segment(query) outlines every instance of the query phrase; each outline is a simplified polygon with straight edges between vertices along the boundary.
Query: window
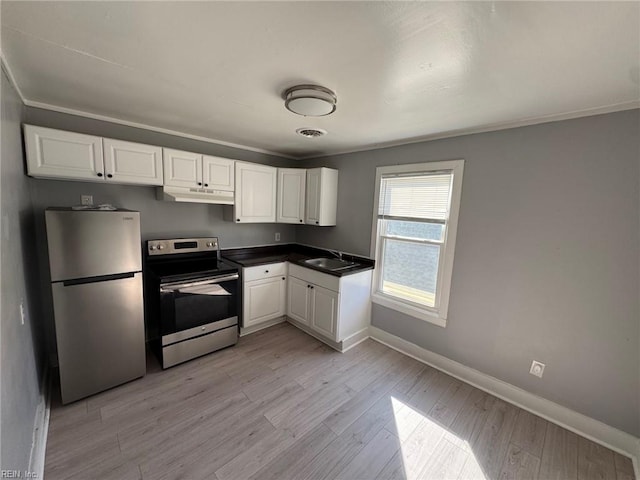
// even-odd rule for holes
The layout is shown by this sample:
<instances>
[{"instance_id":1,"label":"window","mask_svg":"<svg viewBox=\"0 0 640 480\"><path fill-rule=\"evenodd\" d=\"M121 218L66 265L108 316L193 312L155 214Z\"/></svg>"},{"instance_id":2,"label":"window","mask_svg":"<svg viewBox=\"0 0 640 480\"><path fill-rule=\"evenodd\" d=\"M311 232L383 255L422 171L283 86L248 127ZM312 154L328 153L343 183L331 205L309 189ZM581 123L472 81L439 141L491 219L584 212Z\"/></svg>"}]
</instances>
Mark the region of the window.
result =
<instances>
[{"instance_id":1,"label":"window","mask_svg":"<svg viewBox=\"0 0 640 480\"><path fill-rule=\"evenodd\" d=\"M372 250L376 260L372 301L441 326L446 324L461 187L464 161L457 160L385 167L377 167Z\"/></svg>"}]
</instances>

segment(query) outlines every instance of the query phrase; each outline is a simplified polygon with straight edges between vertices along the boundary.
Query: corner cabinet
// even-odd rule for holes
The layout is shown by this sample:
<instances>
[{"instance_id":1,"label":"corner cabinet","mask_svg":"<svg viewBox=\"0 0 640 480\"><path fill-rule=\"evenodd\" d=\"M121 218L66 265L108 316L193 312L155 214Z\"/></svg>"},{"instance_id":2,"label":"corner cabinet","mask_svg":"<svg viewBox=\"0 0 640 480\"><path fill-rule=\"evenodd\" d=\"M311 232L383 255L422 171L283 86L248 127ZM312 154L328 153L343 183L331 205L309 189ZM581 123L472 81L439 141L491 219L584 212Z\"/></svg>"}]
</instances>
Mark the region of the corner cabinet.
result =
<instances>
[{"instance_id":1,"label":"corner cabinet","mask_svg":"<svg viewBox=\"0 0 640 480\"><path fill-rule=\"evenodd\" d=\"M306 169L284 168L278 168L277 219L278 223L304 224L305 208Z\"/></svg>"},{"instance_id":2,"label":"corner cabinet","mask_svg":"<svg viewBox=\"0 0 640 480\"><path fill-rule=\"evenodd\" d=\"M233 210L233 220L237 223L276 223L277 183L277 168L265 165L242 162L235 162L235 202Z\"/></svg>"},{"instance_id":3,"label":"corner cabinet","mask_svg":"<svg viewBox=\"0 0 640 480\"><path fill-rule=\"evenodd\" d=\"M306 209L305 223L318 226L336 226L337 208L338 174L338 170L322 167L320 168L308 169L306 172Z\"/></svg>"},{"instance_id":4,"label":"corner cabinet","mask_svg":"<svg viewBox=\"0 0 640 480\"><path fill-rule=\"evenodd\" d=\"M163 185L162 148L149 145L123 141L30 125L24 125L28 175L35 177L139 185Z\"/></svg>"},{"instance_id":5,"label":"corner cabinet","mask_svg":"<svg viewBox=\"0 0 640 480\"><path fill-rule=\"evenodd\" d=\"M290 263L288 271L287 315L294 324L332 342L343 342L352 337L366 333L370 320L370 294L372 271L369 270L339 277L323 273Z\"/></svg>"},{"instance_id":6,"label":"corner cabinet","mask_svg":"<svg viewBox=\"0 0 640 480\"><path fill-rule=\"evenodd\" d=\"M280 263L243 268L243 310L242 327L244 332L249 332L264 328L280 321L284 321L284 317L286 313L287 267L286 261Z\"/></svg>"}]
</instances>

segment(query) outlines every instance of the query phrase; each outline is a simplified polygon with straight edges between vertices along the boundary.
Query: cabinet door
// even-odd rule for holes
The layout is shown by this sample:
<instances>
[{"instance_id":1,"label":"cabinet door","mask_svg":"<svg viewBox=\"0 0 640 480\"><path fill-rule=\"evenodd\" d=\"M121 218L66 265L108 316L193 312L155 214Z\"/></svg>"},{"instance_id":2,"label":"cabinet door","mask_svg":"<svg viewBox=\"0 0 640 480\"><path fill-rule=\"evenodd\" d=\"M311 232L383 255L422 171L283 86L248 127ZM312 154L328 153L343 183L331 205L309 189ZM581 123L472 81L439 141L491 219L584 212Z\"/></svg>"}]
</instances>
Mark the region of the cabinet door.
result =
<instances>
[{"instance_id":1,"label":"cabinet door","mask_svg":"<svg viewBox=\"0 0 640 480\"><path fill-rule=\"evenodd\" d=\"M277 210L277 222L297 224L304 223L305 192L306 178L306 170L302 169L278 169L278 187Z\"/></svg>"},{"instance_id":2,"label":"cabinet door","mask_svg":"<svg viewBox=\"0 0 640 480\"><path fill-rule=\"evenodd\" d=\"M234 213L236 222L249 223L272 223L276 221L276 201L277 169L273 167L248 163L236 162L236 183Z\"/></svg>"},{"instance_id":3,"label":"cabinet door","mask_svg":"<svg viewBox=\"0 0 640 480\"><path fill-rule=\"evenodd\" d=\"M103 139L105 174L108 180L119 183L146 185L163 185L163 172L162 151L160 147L105 138Z\"/></svg>"},{"instance_id":4,"label":"cabinet door","mask_svg":"<svg viewBox=\"0 0 640 480\"><path fill-rule=\"evenodd\" d=\"M203 177L202 178L203 186L211 189L227 191L234 191L235 187L235 173L234 169L235 161L228 159L213 156L203 155L202 160Z\"/></svg>"},{"instance_id":5,"label":"cabinet door","mask_svg":"<svg viewBox=\"0 0 640 480\"><path fill-rule=\"evenodd\" d=\"M244 289L244 305L243 326L244 328L285 315L286 277L279 276L270 278L248 282L245 282Z\"/></svg>"},{"instance_id":6,"label":"cabinet door","mask_svg":"<svg viewBox=\"0 0 640 480\"><path fill-rule=\"evenodd\" d=\"M164 185L183 187L197 188L202 186L202 155L193 153L163 148L164 177Z\"/></svg>"},{"instance_id":7,"label":"cabinet door","mask_svg":"<svg viewBox=\"0 0 640 480\"><path fill-rule=\"evenodd\" d=\"M309 325L310 303L311 290L309 283L303 281L294 277L289 277L288 283L287 306L287 315L292 318L306 325Z\"/></svg>"},{"instance_id":8,"label":"cabinet door","mask_svg":"<svg viewBox=\"0 0 640 480\"><path fill-rule=\"evenodd\" d=\"M333 340L337 340L337 325L339 293L318 286L312 285L311 308L311 327L319 333Z\"/></svg>"},{"instance_id":9,"label":"cabinet door","mask_svg":"<svg viewBox=\"0 0 640 480\"><path fill-rule=\"evenodd\" d=\"M104 181L104 174L102 138L100 137L29 125L24 127L28 175L35 177L45 177L65 179L81 179L91 181Z\"/></svg>"},{"instance_id":10,"label":"cabinet door","mask_svg":"<svg viewBox=\"0 0 640 480\"><path fill-rule=\"evenodd\" d=\"M318 225L320 218L320 198L321 176L321 169L309 169L306 174L306 224Z\"/></svg>"}]
</instances>

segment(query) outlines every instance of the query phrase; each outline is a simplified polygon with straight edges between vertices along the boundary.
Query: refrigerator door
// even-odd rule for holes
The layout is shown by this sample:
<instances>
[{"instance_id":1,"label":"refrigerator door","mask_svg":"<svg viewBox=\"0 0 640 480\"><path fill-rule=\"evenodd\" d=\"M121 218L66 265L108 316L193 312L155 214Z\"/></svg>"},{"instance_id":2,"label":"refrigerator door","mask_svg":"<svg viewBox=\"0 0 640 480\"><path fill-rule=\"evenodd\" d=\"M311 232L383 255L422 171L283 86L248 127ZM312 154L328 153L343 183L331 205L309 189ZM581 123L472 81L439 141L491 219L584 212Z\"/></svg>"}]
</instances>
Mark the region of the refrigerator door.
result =
<instances>
[{"instance_id":1,"label":"refrigerator door","mask_svg":"<svg viewBox=\"0 0 640 480\"><path fill-rule=\"evenodd\" d=\"M51 282L64 280L99 276L127 272L141 271L140 212L124 211L75 211L68 209L47 209L45 213L51 275Z\"/></svg>"},{"instance_id":2,"label":"refrigerator door","mask_svg":"<svg viewBox=\"0 0 640 480\"><path fill-rule=\"evenodd\" d=\"M65 404L145 375L146 369L142 288L142 272L114 280L66 285L61 282L52 285L62 399Z\"/></svg>"}]
</instances>

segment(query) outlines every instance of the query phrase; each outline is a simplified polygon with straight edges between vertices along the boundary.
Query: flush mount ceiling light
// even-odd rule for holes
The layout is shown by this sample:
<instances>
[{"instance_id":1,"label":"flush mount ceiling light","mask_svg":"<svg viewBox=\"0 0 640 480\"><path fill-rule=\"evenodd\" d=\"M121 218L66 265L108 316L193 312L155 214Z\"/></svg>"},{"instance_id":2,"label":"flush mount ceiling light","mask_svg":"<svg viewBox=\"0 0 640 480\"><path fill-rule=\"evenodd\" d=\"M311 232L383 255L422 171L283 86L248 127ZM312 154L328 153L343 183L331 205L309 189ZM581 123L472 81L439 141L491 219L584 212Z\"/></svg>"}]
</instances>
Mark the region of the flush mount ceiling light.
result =
<instances>
[{"instance_id":1,"label":"flush mount ceiling light","mask_svg":"<svg viewBox=\"0 0 640 480\"><path fill-rule=\"evenodd\" d=\"M316 138L324 135L327 133L326 131L321 129L307 128L300 128L296 130L296 133L307 138Z\"/></svg>"},{"instance_id":2,"label":"flush mount ceiling light","mask_svg":"<svg viewBox=\"0 0 640 480\"><path fill-rule=\"evenodd\" d=\"M285 106L288 110L299 115L306 116L325 116L333 113L336 109L337 98L334 92L324 87L316 85L298 85L290 88L284 92Z\"/></svg>"}]
</instances>

